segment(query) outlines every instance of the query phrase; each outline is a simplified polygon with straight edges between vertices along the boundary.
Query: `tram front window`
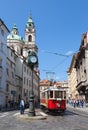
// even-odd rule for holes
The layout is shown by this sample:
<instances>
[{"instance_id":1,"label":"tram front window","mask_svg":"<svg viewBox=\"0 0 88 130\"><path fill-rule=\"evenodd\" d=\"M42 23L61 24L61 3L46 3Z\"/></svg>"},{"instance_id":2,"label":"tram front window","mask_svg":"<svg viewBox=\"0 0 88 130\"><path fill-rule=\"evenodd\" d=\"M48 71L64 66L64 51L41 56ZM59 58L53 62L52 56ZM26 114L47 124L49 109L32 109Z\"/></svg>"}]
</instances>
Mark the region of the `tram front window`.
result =
<instances>
[{"instance_id":1,"label":"tram front window","mask_svg":"<svg viewBox=\"0 0 88 130\"><path fill-rule=\"evenodd\" d=\"M66 99L66 92L64 90L64 99Z\"/></svg>"},{"instance_id":2,"label":"tram front window","mask_svg":"<svg viewBox=\"0 0 88 130\"><path fill-rule=\"evenodd\" d=\"M53 98L53 91L50 91L50 98Z\"/></svg>"},{"instance_id":3,"label":"tram front window","mask_svg":"<svg viewBox=\"0 0 88 130\"><path fill-rule=\"evenodd\" d=\"M60 91L55 91L55 98L62 98L62 92Z\"/></svg>"}]
</instances>

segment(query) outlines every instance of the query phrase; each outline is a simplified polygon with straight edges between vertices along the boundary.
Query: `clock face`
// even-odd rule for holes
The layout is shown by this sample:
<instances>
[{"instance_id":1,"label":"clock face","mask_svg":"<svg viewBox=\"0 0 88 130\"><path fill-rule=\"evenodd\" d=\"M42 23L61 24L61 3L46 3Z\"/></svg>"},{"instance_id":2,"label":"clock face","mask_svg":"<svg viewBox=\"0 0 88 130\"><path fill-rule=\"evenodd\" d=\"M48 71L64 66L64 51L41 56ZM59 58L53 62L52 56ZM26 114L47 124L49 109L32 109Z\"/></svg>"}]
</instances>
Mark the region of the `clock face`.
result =
<instances>
[{"instance_id":1,"label":"clock face","mask_svg":"<svg viewBox=\"0 0 88 130\"><path fill-rule=\"evenodd\" d=\"M31 55L30 60L32 63L36 63L37 61L37 57L33 56L32 57Z\"/></svg>"}]
</instances>

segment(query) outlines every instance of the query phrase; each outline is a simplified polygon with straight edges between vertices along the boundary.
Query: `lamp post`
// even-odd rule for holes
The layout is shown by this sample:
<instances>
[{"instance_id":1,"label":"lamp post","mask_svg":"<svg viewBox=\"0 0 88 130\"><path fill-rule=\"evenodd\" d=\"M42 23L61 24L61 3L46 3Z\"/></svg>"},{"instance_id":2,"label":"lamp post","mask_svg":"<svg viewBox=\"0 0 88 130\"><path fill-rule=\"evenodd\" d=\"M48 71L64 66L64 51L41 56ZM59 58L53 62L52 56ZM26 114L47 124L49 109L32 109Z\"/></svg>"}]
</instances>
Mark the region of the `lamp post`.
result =
<instances>
[{"instance_id":1,"label":"lamp post","mask_svg":"<svg viewBox=\"0 0 88 130\"><path fill-rule=\"evenodd\" d=\"M34 103L34 97L33 84L33 74L34 66L38 64L38 58L35 52L31 51L28 55L27 62L29 67L31 68L32 72L32 84L30 88L30 93L29 106L29 116L35 116L35 112Z\"/></svg>"}]
</instances>

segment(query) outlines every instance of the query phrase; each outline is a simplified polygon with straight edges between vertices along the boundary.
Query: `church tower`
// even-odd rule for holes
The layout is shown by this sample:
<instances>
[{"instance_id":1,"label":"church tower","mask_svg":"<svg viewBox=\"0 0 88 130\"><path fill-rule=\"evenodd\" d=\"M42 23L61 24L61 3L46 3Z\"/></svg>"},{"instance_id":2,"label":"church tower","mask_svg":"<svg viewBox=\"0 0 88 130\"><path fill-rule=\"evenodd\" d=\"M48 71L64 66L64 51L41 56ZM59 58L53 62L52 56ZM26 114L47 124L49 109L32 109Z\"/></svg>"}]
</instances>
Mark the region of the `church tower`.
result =
<instances>
[{"instance_id":1,"label":"church tower","mask_svg":"<svg viewBox=\"0 0 88 130\"><path fill-rule=\"evenodd\" d=\"M34 23L32 19L32 18L31 14L26 24L25 33L25 44L23 50L23 56L26 58L28 56L28 52L33 51L37 54L38 53L38 49L36 43L35 42L36 32Z\"/></svg>"}]
</instances>

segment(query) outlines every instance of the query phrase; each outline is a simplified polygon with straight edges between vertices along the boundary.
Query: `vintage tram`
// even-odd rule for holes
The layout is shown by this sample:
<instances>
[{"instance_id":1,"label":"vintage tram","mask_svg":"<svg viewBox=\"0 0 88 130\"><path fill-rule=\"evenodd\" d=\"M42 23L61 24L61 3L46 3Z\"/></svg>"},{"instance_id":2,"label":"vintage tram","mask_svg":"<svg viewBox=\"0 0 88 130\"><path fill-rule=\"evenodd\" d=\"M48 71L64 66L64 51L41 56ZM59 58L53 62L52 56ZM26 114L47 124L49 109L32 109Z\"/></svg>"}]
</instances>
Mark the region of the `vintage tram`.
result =
<instances>
[{"instance_id":1,"label":"vintage tram","mask_svg":"<svg viewBox=\"0 0 88 130\"><path fill-rule=\"evenodd\" d=\"M50 113L50 111L57 112L64 112L66 109L66 89L62 87L56 87L52 86L48 88L41 92L40 93L40 104L41 108L43 108L49 111Z\"/></svg>"}]
</instances>

